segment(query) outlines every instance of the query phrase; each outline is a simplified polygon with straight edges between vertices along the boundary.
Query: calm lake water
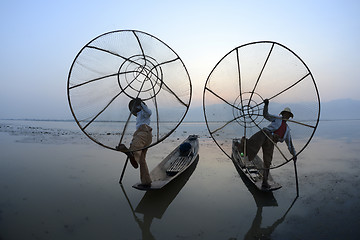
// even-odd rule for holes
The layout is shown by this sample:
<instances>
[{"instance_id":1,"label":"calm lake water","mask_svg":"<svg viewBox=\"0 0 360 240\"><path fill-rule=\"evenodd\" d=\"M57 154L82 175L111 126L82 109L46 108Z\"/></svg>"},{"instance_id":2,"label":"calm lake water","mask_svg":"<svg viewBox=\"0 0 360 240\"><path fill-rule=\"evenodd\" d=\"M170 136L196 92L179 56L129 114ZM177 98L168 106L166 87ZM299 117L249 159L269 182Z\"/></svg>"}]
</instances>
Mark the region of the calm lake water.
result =
<instances>
[{"instance_id":1,"label":"calm lake water","mask_svg":"<svg viewBox=\"0 0 360 240\"><path fill-rule=\"evenodd\" d=\"M270 194L262 194L244 182L232 163L210 138L204 123L184 123L167 139L149 150L147 160L150 170L154 167L169 153L190 134L198 134L200 138L199 162L182 176L161 191L145 192L134 189L132 185L139 181L139 172L128 165L122 185L118 183L125 159L125 155L102 147L89 140L78 128L74 122L40 121L20 121L0 120L0 239L181 239L357 239L360 234L360 195L358 188L360 181L360 120L338 121L321 121L314 137L307 148L299 156L297 164L300 196L296 199L296 186L294 174L294 166L292 162L272 171L273 177L284 187Z\"/></svg>"}]
</instances>

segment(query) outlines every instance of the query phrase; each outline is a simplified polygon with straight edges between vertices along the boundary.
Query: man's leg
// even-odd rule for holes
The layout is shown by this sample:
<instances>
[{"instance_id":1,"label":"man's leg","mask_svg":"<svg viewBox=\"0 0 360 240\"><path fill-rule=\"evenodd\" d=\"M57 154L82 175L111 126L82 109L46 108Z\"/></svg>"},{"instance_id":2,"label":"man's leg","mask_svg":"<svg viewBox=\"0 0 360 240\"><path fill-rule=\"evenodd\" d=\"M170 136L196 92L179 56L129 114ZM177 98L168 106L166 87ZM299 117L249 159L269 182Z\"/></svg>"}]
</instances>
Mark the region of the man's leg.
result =
<instances>
[{"instance_id":1,"label":"man's leg","mask_svg":"<svg viewBox=\"0 0 360 240\"><path fill-rule=\"evenodd\" d=\"M125 153L130 160L131 163L134 168L136 169L138 168L138 164L135 159L134 154L123 144L121 144L116 147L117 150L122 152Z\"/></svg>"},{"instance_id":2,"label":"man's leg","mask_svg":"<svg viewBox=\"0 0 360 240\"><path fill-rule=\"evenodd\" d=\"M256 133L246 141L246 143L245 143L248 157L249 161L252 161L255 157L259 151L261 147L266 139L266 137L262 131L259 131Z\"/></svg>"},{"instance_id":3,"label":"man's leg","mask_svg":"<svg viewBox=\"0 0 360 240\"><path fill-rule=\"evenodd\" d=\"M267 137L270 137L271 139L271 135L267 135L266 138L262 147L263 151L264 168L263 175L263 181L262 185L264 188L268 188L270 187L268 183L269 168L270 168L272 160L273 155L274 145L272 141Z\"/></svg>"},{"instance_id":4,"label":"man's leg","mask_svg":"<svg viewBox=\"0 0 360 240\"><path fill-rule=\"evenodd\" d=\"M152 181L150 177L149 171L148 168L146 161L146 157L147 149L141 151L141 155L139 160L140 170L140 175L141 183L145 185L150 185Z\"/></svg>"},{"instance_id":5,"label":"man's leg","mask_svg":"<svg viewBox=\"0 0 360 240\"><path fill-rule=\"evenodd\" d=\"M131 144L130 149L138 149L146 147L150 145L152 141L152 139L151 128L147 126L143 125L136 131L136 133ZM140 179L142 184L146 185L150 185L152 181L151 180L149 172L146 161L146 157L147 149L137 151L133 152L135 159L140 166Z\"/></svg>"}]
</instances>

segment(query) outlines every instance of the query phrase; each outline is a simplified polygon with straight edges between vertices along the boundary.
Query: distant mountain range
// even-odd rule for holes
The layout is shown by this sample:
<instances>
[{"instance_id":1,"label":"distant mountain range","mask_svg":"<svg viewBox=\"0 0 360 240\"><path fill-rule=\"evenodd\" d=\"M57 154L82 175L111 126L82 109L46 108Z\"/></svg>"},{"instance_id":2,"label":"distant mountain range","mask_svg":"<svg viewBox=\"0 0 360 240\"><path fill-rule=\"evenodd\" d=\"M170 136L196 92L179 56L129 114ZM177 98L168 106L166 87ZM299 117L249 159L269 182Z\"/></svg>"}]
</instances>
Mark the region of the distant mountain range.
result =
<instances>
[{"instance_id":1,"label":"distant mountain range","mask_svg":"<svg viewBox=\"0 0 360 240\"><path fill-rule=\"evenodd\" d=\"M321 102L320 120L345 120L360 119L360 100L346 99L339 99L326 102ZM217 114L212 120L216 119L218 121L227 121L233 119L232 111L229 111L229 106L224 104L216 104L218 105L206 106L206 110ZM195 106L197 107L190 106L187 114L185 117L184 121L190 122L194 121L199 122L204 122L204 115L203 106ZM302 116L306 116L307 111L309 107L302 103L298 103L296 104L291 104L292 111L294 112L296 119L302 119ZM278 104L274 102L270 102L269 112L272 114L276 114L281 112L285 105ZM181 116L181 113L177 112L177 110L171 109L162 109L167 114L165 114L171 121L171 116ZM63 119L47 118L3 118L6 119L47 120L56 120L63 121ZM73 121L73 118L65 118L69 121ZM314 104L310 104L310 106L314 106ZM128 111L126 108L124 111Z\"/></svg>"},{"instance_id":2,"label":"distant mountain range","mask_svg":"<svg viewBox=\"0 0 360 240\"><path fill-rule=\"evenodd\" d=\"M321 115L320 119L322 120L326 120L347 119L360 119L360 100L346 99L338 99L340 100L335 100L327 102L321 103Z\"/></svg>"},{"instance_id":3,"label":"distant mountain range","mask_svg":"<svg viewBox=\"0 0 360 240\"><path fill-rule=\"evenodd\" d=\"M360 100L346 99L337 99L339 100L334 100L327 102L321 102L320 109L320 120L335 120L356 119L360 119ZM190 107L190 108L184 120L185 121L204 121L203 106L197 107ZM276 114L276 113L281 111L282 107L273 103L270 108L272 114ZM212 109L216 108L216 112L221 111L221 105L216 105L212 106L207 106L207 109ZM296 111L296 107L293 107L293 111ZM297 113L297 116L301 115L301 113ZM300 109L301 103L298 103ZM230 120L225 117L225 119Z\"/></svg>"}]
</instances>

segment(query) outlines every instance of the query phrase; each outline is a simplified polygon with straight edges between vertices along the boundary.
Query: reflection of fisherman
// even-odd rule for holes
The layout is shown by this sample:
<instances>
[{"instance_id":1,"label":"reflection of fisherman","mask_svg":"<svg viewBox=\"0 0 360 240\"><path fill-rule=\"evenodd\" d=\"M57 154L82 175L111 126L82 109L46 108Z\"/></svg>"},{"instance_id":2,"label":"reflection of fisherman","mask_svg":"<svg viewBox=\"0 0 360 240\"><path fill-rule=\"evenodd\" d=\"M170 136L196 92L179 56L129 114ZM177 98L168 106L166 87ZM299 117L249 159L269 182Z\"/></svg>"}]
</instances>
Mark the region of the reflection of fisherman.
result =
<instances>
[{"instance_id":1,"label":"reflection of fisherman","mask_svg":"<svg viewBox=\"0 0 360 240\"><path fill-rule=\"evenodd\" d=\"M241 169L237 167L239 173L242 180L244 181L245 185L253 197L255 201L257 208L256 214L249 229L243 238L245 240L264 239L272 239L271 236L272 234L281 223L283 223L287 215L295 203L298 197L294 199L290 206L280 219L278 219L272 224L262 227L263 219L268 217L263 217L263 213L264 208L269 207L273 208L278 206L278 202L274 196L273 192L268 192L258 191ZM271 214L271 218L276 215ZM237 238L228 238L231 239L239 239Z\"/></svg>"},{"instance_id":2,"label":"reflection of fisherman","mask_svg":"<svg viewBox=\"0 0 360 240\"><path fill-rule=\"evenodd\" d=\"M150 230L151 225L153 218L145 215L144 214L143 221L142 221L134 214L136 222L137 222L139 226L142 231L142 239L145 240L155 240L155 238L152 234Z\"/></svg>"},{"instance_id":3,"label":"reflection of fisherman","mask_svg":"<svg viewBox=\"0 0 360 240\"><path fill-rule=\"evenodd\" d=\"M250 162L254 159L261 147L263 151L264 169L262 188L266 189L271 188L267 181L268 179L269 170L272 160L273 153L274 147L274 143L281 142L285 141L287 145L290 152L293 156L294 161L296 161L296 152L291 139L290 129L286 122L290 117L293 117L290 108L285 108L280 114L283 116L280 118L276 116L268 114L268 108L269 100L265 98L264 103L265 105L263 110L263 114L265 118L271 122L269 125L253 135L251 138L247 140L246 145L247 147L246 152ZM242 138L240 147L240 151L243 151L244 142L244 138Z\"/></svg>"},{"instance_id":4,"label":"reflection of fisherman","mask_svg":"<svg viewBox=\"0 0 360 240\"><path fill-rule=\"evenodd\" d=\"M262 215L262 207L258 207L255 218L254 219L252 223L251 227L244 237L244 240L257 239L271 239L272 234L275 230L285 219L286 214L282 217L276 221L270 226L265 227L261 229Z\"/></svg>"},{"instance_id":5,"label":"reflection of fisherman","mask_svg":"<svg viewBox=\"0 0 360 240\"><path fill-rule=\"evenodd\" d=\"M199 157L197 157L194 163L185 171L180 175L173 181L171 183L171 187L166 189L154 191L147 191L142 198L135 210L133 207L127 195L123 185L120 185L123 192L128 203L130 207L136 222L140 228L142 232L142 239L151 240L155 239L151 232L151 225L154 218L161 219L170 205L177 196L181 190L185 185L194 171L198 163ZM135 214L144 214L142 219Z\"/></svg>"},{"instance_id":6,"label":"reflection of fisherman","mask_svg":"<svg viewBox=\"0 0 360 240\"><path fill-rule=\"evenodd\" d=\"M148 125L150 125L150 117L152 113L150 109L146 105L140 98L135 98L137 99L132 99L129 103L129 109L134 116L136 116L136 131L134 132L132 141L129 149L123 144L119 144L116 148L117 150L125 153L129 158L131 163L134 168L138 168L138 163L140 166L140 175L141 183L147 186L151 185L151 180L146 162L146 157L147 149L142 148L144 148L150 145L152 141L152 128ZM139 151L132 151L137 149L144 149Z\"/></svg>"},{"instance_id":7,"label":"reflection of fisherman","mask_svg":"<svg viewBox=\"0 0 360 240\"><path fill-rule=\"evenodd\" d=\"M142 221L138 216L137 216L133 207L122 185L120 185L122 189L126 199L127 200L132 212L136 222L140 228L142 232L142 239L147 240L153 240L155 239L150 230L151 224L154 217L151 214L149 215L144 214L143 219ZM149 203L153 206L145 208L154 211L153 205L155 204L152 202L151 203ZM144 195L143 199L146 197L149 192L148 192ZM156 206L156 203L159 201L156 201L155 203ZM142 200L139 204L141 204Z\"/></svg>"}]
</instances>

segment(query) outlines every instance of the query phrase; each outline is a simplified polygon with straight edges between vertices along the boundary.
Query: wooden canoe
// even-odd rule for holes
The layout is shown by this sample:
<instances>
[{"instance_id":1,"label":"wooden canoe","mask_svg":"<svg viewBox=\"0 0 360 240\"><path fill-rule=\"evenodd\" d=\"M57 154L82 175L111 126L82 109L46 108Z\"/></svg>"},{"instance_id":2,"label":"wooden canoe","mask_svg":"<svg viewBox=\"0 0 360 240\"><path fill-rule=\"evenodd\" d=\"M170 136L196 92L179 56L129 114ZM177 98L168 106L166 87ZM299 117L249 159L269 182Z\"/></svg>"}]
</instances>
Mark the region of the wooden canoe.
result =
<instances>
[{"instance_id":1,"label":"wooden canoe","mask_svg":"<svg viewBox=\"0 0 360 240\"><path fill-rule=\"evenodd\" d=\"M145 186L140 183L133 185L134 188L141 190L153 190L162 188L175 179L190 167L195 161L198 157L199 143L197 135L191 135L185 140L177 147L162 161L150 172L150 176L152 180L151 186ZM184 148L189 148L185 150Z\"/></svg>"},{"instance_id":2,"label":"wooden canoe","mask_svg":"<svg viewBox=\"0 0 360 240\"><path fill-rule=\"evenodd\" d=\"M282 187L279 183L275 182L272 176L270 171L268 177L268 182L271 187L266 189L262 189L263 171L263 161L257 154L253 161L249 161L247 156L243 156L239 151L238 147L237 147L240 143L241 139L233 139L232 146L232 160L236 168L239 172L244 174L256 187L258 189L262 191L273 191L278 189Z\"/></svg>"}]
</instances>

